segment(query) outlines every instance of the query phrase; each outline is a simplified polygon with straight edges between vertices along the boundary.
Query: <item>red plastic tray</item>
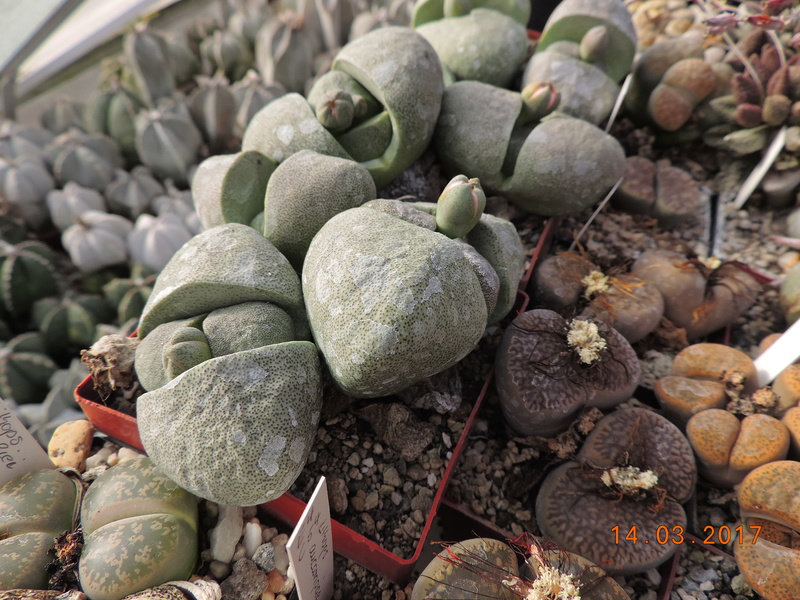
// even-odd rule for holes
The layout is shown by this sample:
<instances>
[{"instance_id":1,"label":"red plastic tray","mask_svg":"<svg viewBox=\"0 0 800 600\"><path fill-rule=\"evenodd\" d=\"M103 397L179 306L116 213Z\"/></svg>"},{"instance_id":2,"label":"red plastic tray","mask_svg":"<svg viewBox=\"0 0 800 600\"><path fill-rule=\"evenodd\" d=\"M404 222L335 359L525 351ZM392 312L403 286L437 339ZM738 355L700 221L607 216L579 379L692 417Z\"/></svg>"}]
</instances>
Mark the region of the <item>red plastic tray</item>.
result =
<instances>
[{"instance_id":1,"label":"red plastic tray","mask_svg":"<svg viewBox=\"0 0 800 600\"><path fill-rule=\"evenodd\" d=\"M454 468L469 437L469 433L491 383L493 375L493 368L486 379L452 454L439 485L414 553L409 559L400 557L332 518L332 535L334 551L356 562L367 569L399 585L405 585L410 579L416 563L420 557ZM101 404L89 376L75 389L74 396L89 420L97 429L113 438L138 449L143 450L137 427L136 419ZM287 492L277 499L259 506L261 512L291 527L296 525L307 504ZM517 293L516 312L521 313L527 309L528 295L520 289Z\"/></svg>"}]
</instances>

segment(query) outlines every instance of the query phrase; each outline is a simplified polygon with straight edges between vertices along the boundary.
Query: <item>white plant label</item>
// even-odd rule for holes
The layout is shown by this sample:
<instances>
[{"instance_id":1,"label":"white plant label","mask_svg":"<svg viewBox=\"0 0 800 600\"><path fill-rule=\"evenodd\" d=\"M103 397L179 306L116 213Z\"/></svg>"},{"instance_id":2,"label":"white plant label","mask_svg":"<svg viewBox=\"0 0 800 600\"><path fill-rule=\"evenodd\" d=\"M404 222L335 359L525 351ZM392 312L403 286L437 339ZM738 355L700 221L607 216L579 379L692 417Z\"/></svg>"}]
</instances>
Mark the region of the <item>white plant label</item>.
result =
<instances>
[{"instance_id":1,"label":"white plant label","mask_svg":"<svg viewBox=\"0 0 800 600\"><path fill-rule=\"evenodd\" d=\"M787 367L800 357L800 319L794 323L766 350L753 361L756 369L758 387L762 387L769 384Z\"/></svg>"},{"instance_id":2,"label":"white plant label","mask_svg":"<svg viewBox=\"0 0 800 600\"><path fill-rule=\"evenodd\" d=\"M316 488L309 501L286 546L290 562L295 575L295 582L299 600L329 600L333 593L333 581L334 570L330 510L325 477L321 477Z\"/></svg>"},{"instance_id":3,"label":"white plant label","mask_svg":"<svg viewBox=\"0 0 800 600\"><path fill-rule=\"evenodd\" d=\"M55 468L47 454L32 435L13 413L4 400L0 399L0 486L14 478L27 472L42 469Z\"/></svg>"}]
</instances>

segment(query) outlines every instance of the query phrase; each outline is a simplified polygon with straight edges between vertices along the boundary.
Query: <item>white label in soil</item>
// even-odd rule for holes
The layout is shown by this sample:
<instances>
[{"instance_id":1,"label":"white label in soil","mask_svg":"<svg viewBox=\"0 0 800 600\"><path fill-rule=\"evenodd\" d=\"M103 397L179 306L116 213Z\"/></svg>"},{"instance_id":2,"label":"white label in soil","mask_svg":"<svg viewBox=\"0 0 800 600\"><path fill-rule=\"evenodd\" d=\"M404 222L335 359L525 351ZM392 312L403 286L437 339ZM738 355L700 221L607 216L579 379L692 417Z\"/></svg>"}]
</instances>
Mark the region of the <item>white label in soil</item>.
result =
<instances>
[{"instance_id":1,"label":"white label in soil","mask_svg":"<svg viewBox=\"0 0 800 600\"><path fill-rule=\"evenodd\" d=\"M794 323L766 350L753 361L756 369L758 387L762 387L769 384L785 369L800 357L800 319Z\"/></svg>"},{"instance_id":2,"label":"white label in soil","mask_svg":"<svg viewBox=\"0 0 800 600\"><path fill-rule=\"evenodd\" d=\"M4 400L0 399L0 486L14 478L27 472L40 469L55 468L47 454L30 433L13 413Z\"/></svg>"},{"instance_id":3,"label":"white label in soil","mask_svg":"<svg viewBox=\"0 0 800 600\"><path fill-rule=\"evenodd\" d=\"M297 592L300 600L329 600L333 592L333 557L330 510L325 477L321 478L289 540L287 546L290 563L294 572Z\"/></svg>"}]
</instances>

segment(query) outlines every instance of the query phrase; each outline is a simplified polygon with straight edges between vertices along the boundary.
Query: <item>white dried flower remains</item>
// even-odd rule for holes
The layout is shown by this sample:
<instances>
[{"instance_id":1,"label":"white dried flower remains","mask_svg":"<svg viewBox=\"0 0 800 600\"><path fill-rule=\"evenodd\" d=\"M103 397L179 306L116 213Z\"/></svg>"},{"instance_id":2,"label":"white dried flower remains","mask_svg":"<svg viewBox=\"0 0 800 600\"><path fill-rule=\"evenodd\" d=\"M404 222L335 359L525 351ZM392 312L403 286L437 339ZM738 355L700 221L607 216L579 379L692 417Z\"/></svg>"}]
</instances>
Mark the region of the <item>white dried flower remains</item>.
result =
<instances>
[{"instance_id":1,"label":"white dried flower remains","mask_svg":"<svg viewBox=\"0 0 800 600\"><path fill-rule=\"evenodd\" d=\"M570 347L577 352L581 361L586 364L591 364L599 358L602 350L606 348L607 344L605 339L601 337L598 327L594 322L578 319L574 319L570 322L567 337L567 342Z\"/></svg>"},{"instance_id":2,"label":"white dried flower remains","mask_svg":"<svg viewBox=\"0 0 800 600\"><path fill-rule=\"evenodd\" d=\"M562 572L555 567L548 565L542 565L538 570L538 575L536 579L522 597L525 600L580 600L581 598L579 586L575 584L575 580L571 574Z\"/></svg>"},{"instance_id":3,"label":"white dried flower remains","mask_svg":"<svg viewBox=\"0 0 800 600\"><path fill-rule=\"evenodd\" d=\"M642 471L638 468L633 466L625 467L613 467L602 472L601 479L604 484L609 487L615 487L622 491L627 493L637 491L649 490L656 486L658 482L658 477L653 471L649 470Z\"/></svg>"},{"instance_id":4,"label":"white dried flower remains","mask_svg":"<svg viewBox=\"0 0 800 600\"><path fill-rule=\"evenodd\" d=\"M585 286L584 295L584 299L590 299L595 295L607 291L609 286L608 281L609 278L601 272L597 270L593 270L583 278L582 277L581 284Z\"/></svg>"},{"instance_id":5,"label":"white dried flower remains","mask_svg":"<svg viewBox=\"0 0 800 600\"><path fill-rule=\"evenodd\" d=\"M698 260L709 269L714 270L718 269L722 264L722 260L717 257L698 257Z\"/></svg>"}]
</instances>

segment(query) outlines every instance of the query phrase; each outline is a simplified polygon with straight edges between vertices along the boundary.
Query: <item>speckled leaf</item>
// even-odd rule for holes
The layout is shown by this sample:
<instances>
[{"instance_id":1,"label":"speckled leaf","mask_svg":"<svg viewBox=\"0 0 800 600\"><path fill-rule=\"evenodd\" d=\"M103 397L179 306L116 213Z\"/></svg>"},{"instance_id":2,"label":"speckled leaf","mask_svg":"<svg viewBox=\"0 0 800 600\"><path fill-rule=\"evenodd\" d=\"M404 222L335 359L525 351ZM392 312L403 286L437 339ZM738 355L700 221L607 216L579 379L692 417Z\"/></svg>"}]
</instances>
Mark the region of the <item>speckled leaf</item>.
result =
<instances>
[{"instance_id":1,"label":"speckled leaf","mask_svg":"<svg viewBox=\"0 0 800 600\"><path fill-rule=\"evenodd\" d=\"M183 487L204 498L223 504L249 506L275 499L288 489L303 467L315 434L321 407L321 373L316 347L308 342L289 342L236 353L209 360L187 371L163 387L140 397L137 403L139 430L143 445L154 462L170 477Z\"/></svg>"},{"instance_id":2,"label":"speckled leaf","mask_svg":"<svg viewBox=\"0 0 800 600\"><path fill-rule=\"evenodd\" d=\"M21 588L34 589L46 589L48 585L49 575L44 567L53 560L53 556L47 552L55 546L55 536L47 533L39 532L29 532L0 541L0 589L4 590Z\"/></svg>"}]
</instances>

